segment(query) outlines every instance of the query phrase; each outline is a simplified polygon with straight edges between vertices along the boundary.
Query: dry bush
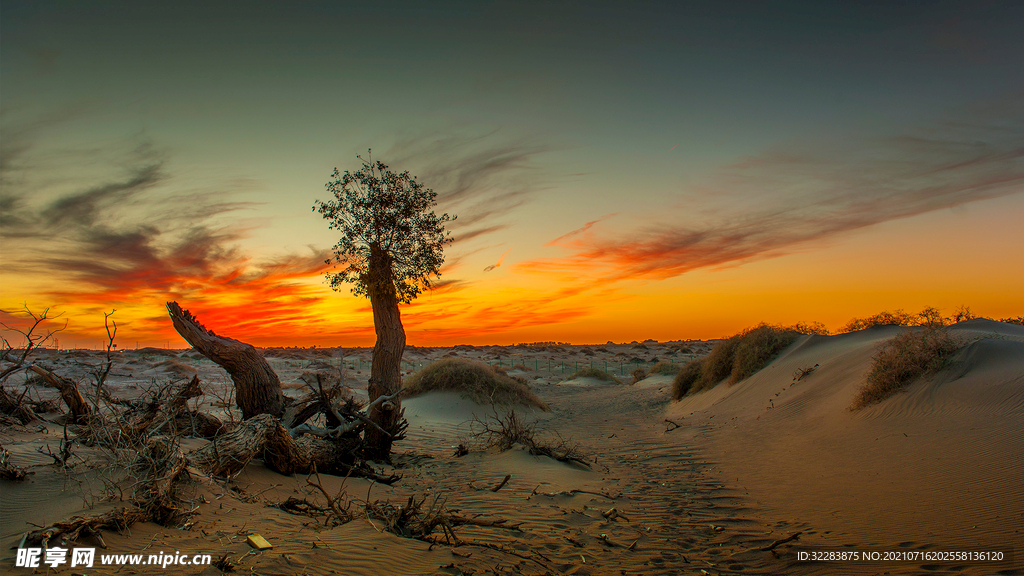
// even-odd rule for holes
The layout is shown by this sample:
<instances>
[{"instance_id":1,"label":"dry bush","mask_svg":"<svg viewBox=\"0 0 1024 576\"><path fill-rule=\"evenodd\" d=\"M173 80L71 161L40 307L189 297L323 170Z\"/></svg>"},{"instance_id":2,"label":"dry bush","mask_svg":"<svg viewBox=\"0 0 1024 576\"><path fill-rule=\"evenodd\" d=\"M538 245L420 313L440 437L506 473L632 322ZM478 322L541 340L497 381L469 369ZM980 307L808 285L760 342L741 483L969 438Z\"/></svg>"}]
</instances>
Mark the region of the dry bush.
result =
<instances>
[{"instance_id":1,"label":"dry bush","mask_svg":"<svg viewBox=\"0 0 1024 576\"><path fill-rule=\"evenodd\" d=\"M814 321L810 323L800 322L788 328L801 334L830 335L830 330L821 322Z\"/></svg>"},{"instance_id":2,"label":"dry bush","mask_svg":"<svg viewBox=\"0 0 1024 576\"><path fill-rule=\"evenodd\" d=\"M424 367L406 379L403 384L403 397L409 398L435 391L453 391L464 395L479 403L511 405L518 404L535 407L545 411L549 410L548 406L530 390L524 382L510 377L485 364L457 358L443 358Z\"/></svg>"},{"instance_id":3,"label":"dry bush","mask_svg":"<svg viewBox=\"0 0 1024 576\"><path fill-rule=\"evenodd\" d=\"M788 327L760 324L715 345L707 357L690 362L678 372L673 384L673 399L679 399L686 395L709 389L725 379L731 384L749 377L771 362L780 352L794 342L802 333L801 328L815 329L813 325L800 324Z\"/></svg>"},{"instance_id":4,"label":"dry bush","mask_svg":"<svg viewBox=\"0 0 1024 576\"><path fill-rule=\"evenodd\" d=\"M590 464L586 461L586 457L577 444L565 440L556 434L556 440L539 440L535 424L523 422L513 410L503 415L496 414L485 422L475 418L473 422L475 437L483 439L485 448L496 448L502 451L508 450L517 445L524 446L532 455L543 455L564 462L574 462L589 468Z\"/></svg>"},{"instance_id":5,"label":"dry bush","mask_svg":"<svg viewBox=\"0 0 1024 576\"><path fill-rule=\"evenodd\" d=\"M644 368L638 367L632 371L632 380L630 385L634 385L647 377L647 373Z\"/></svg>"},{"instance_id":6,"label":"dry bush","mask_svg":"<svg viewBox=\"0 0 1024 576\"><path fill-rule=\"evenodd\" d=\"M1024 316L1020 316L1014 317L1003 318L999 320L1000 322L1019 325L1024 325Z\"/></svg>"},{"instance_id":7,"label":"dry bush","mask_svg":"<svg viewBox=\"0 0 1024 576\"><path fill-rule=\"evenodd\" d=\"M838 332L845 333L857 331L876 326L921 326L935 328L962 321L973 319L974 316L969 307L962 305L949 317L943 317L939 309L931 306L926 307L916 314L907 313L901 309L892 312L884 311L869 317L852 319Z\"/></svg>"},{"instance_id":8,"label":"dry bush","mask_svg":"<svg viewBox=\"0 0 1024 576\"><path fill-rule=\"evenodd\" d=\"M668 361L660 361L650 368L647 373L648 376L659 375L674 375L678 373L682 367L678 364Z\"/></svg>"},{"instance_id":9,"label":"dry bush","mask_svg":"<svg viewBox=\"0 0 1024 576\"><path fill-rule=\"evenodd\" d=\"M735 353L734 365L729 378L729 383L735 383L752 375L764 367L784 349L794 342L802 334L791 328L772 326L762 324L740 335L740 341Z\"/></svg>"},{"instance_id":10,"label":"dry bush","mask_svg":"<svg viewBox=\"0 0 1024 576\"><path fill-rule=\"evenodd\" d=\"M621 384L620 381L610 374L602 370L595 368L585 368L577 371L568 377L566 380L572 380L580 378L593 378L616 384Z\"/></svg>"},{"instance_id":11,"label":"dry bush","mask_svg":"<svg viewBox=\"0 0 1024 576\"><path fill-rule=\"evenodd\" d=\"M729 339L718 342L707 356L700 360L702 364L699 378L691 385L690 393L698 392L712 387L730 375L735 361L736 350L739 345L739 334Z\"/></svg>"},{"instance_id":12,"label":"dry bush","mask_svg":"<svg viewBox=\"0 0 1024 576\"><path fill-rule=\"evenodd\" d=\"M679 400L684 396L689 393L694 383L701 379L704 363L703 359L697 359L688 363L677 373L672 385L672 396L673 400Z\"/></svg>"},{"instance_id":13,"label":"dry bush","mask_svg":"<svg viewBox=\"0 0 1024 576\"><path fill-rule=\"evenodd\" d=\"M186 364L176 359L172 358L158 363L153 367L175 378L188 379L197 374L197 370L193 367Z\"/></svg>"},{"instance_id":14,"label":"dry bush","mask_svg":"<svg viewBox=\"0 0 1024 576\"><path fill-rule=\"evenodd\" d=\"M866 384L855 399L851 409L857 409L880 402L891 396L922 375L935 372L943 367L950 356L965 344L942 328L927 328L920 331L908 330L883 343L876 354Z\"/></svg>"},{"instance_id":15,"label":"dry bush","mask_svg":"<svg viewBox=\"0 0 1024 576\"><path fill-rule=\"evenodd\" d=\"M949 322L953 324L974 319L975 317L969 306L961 305L957 309L950 317Z\"/></svg>"},{"instance_id":16,"label":"dry bush","mask_svg":"<svg viewBox=\"0 0 1024 576\"><path fill-rule=\"evenodd\" d=\"M455 527L466 525L500 528L510 530L518 530L520 525L508 523L505 519L497 519L489 520L476 517L471 518L460 515L457 510L447 510L445 497L435 493L432 503L426 508L427 495L418 500L414 496L410 496L404 505L378 500L365 502L365 511L368 519L376 519L382 522L384 530L402 537L418 539L436 544L443 543L431 536L436 530L440 529L446 545L457 546L464 544L492 548L505 551L503 547L488 543L462 542L454 531ZM515 552L510 552L517 555L522 555Z\"/></svg>"},{"instance_id":17,"label":"dry bush","mask_svg":"<svg viewBox=\"0 0 1024 576\"><path fill-rule=\"evenodd\" d=\"M861 330L876 326L909 326L915 324L916 316L899 309L893 312L884 311L868 317L851 319L844 327L840 329L839 333L847 333Z\"/></svg>"}]
</instances>

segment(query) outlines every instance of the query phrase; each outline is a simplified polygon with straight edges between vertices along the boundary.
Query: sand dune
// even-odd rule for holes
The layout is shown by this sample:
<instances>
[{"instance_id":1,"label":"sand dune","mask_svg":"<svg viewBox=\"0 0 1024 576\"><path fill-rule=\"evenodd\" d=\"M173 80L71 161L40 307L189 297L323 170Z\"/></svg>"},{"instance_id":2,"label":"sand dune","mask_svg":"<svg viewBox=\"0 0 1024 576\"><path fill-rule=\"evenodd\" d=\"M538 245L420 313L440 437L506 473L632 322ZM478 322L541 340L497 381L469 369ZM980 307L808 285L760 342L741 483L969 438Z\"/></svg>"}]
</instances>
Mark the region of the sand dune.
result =
<instances>
[{"instance_id":1,"label":"sand dune","mask_svg":"<svg viewBox=\"0 0 1024 576\"><path fill-rule=\"evenodd\" d=\"M528 368L516 371L552 409L550 413L516 409L547 438L572 440L588 455L589 467L533 455L518 447L504 452L483 448L472 435L474 418L485 419L503 409L471 402L455 393L432 393L403 402L410 425L407 439L398 444L393 471L404 475L394 486L323 476L324 488L355 504L367 498L403 503L412 496L472 517L508 519L517 529L462 526L457 532L464 545L452 548L394 536L364 516L340 526L324 526L324 519L288 513L277 506L292 496L324 503L303 476L285 477L252 462L229 486L197 480L191 489L198 513L186 531L139 524L125 534L104 536L111 552L180 551L228 556L242 574L891 574L1021 574L1021 566L943 563L826 564L797 562L796 551L818 547L890 550L1006 550L1023 540L1024 502L1024 330L998 323L972 320L951 329L972 342L942 371L884 402L853 413L849 408L867 373L875 348L899 329L875 328L847 335L802 337L761 372L731 386L722 386L670 403L671 376L651 376L632 386L587 379L566 381L563 370L533 370L547 362L602 366L637 351L629 345L597 347L592 357L577 347L528 351L506 347L459 347L458 355L484 361L499 356ZM119 504L96 498L90 511L82 494L102 495L104 470L92 448L75 447L82 460L67 476L57 470L35 448L59 443L63 429L50 423L45 428L3 429L0 440L19 464L36 466L29 482L4 485L0 498L0 539L14 545L25 530L78 513L92 513ZM121 395L139 391L156 377L152 367L168 359L164 354L124 358L111 387ZM271 360L284 381L295 382L309 360L290 350L289 357ZM228 384L216 366L183 356L177 360L195 368L213 391ZM643 355L670 359L678 346L646 343ZM253 531L266 537L275 548L257 553L244 542ZM345 382L363 394L368 370L349 370ZM416 349L415 363L445 357L449 349ZM166 570L136 567L118 573L158 574ZM793 372L818 364L816 369L796 383ZM14 552L5 547L0 563L12 567ZM175 573L220 574L215 567ZM764 550L798 531L801 538ZM472 447L466 456L454 454L460 442ZM510 481L492 492L507 474Z\"/></svg>"},{"instance_id":2,"label":"sand dune","mask_svg":"<svg viewBox=\"0 0 1024 576\"><path fill-rule=\"evenodd\" d=\"M802 544L837 548L848 545L891 549L956 550L1007 550L1024 540L1024 358L1024 335L1016 327L988 321L972 321L951 329L963 338L980 338L961 350L942 372L914 383L905 391L877 405L853 413L849 409L859 388L863 385L875 347L898 332L898 328L875 328L847 335L805 337L785 351L775 362L748 380L684 399L668 411L702 430L698 438L716 464L717 473L743 491L770 518L782 518L815 528L816 535L802 539ZM796 370L818 364L819 368L796 383L792 376ZM992 568L971 565L959 573L994 574ZM858 566L870 574L878 567Z\"/></svg>"}]
</instances>

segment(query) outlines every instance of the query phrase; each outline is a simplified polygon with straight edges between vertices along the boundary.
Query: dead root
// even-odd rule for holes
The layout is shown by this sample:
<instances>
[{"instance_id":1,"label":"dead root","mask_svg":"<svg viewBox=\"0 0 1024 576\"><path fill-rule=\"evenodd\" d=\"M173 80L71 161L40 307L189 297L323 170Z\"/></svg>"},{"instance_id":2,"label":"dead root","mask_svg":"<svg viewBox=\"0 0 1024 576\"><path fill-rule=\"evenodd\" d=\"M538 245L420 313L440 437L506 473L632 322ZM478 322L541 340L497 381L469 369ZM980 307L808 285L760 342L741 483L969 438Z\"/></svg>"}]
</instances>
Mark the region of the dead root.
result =
<instances>
[{"instance_id":1,"label":"dead root","mask_svg":"<svg viewBox=\"0 0 1024 576\"><path fill-rule=\"evenodd\" d=\"M10 452L0 445L0 478L7 480L20 481L25 479L28 473L25 469L10 462Z\"/></svg>"},{"instance_id":2,"label":"dead root","mask_svg":"<svg viewBox=\"0 0 1024 576\"><path fill-rule=\"evenodd\" d=\"M151 520L150 515L146 511L136 507L124 507L101 515L81 517L76 516L67 521L57 522L47 527L28 533L24 540L25 544L35 545L39 544L46 549L52 541L58 541L62 544L78 541L83 532L95 537L102 547L107 548L100 534L101 529L113 530L123 532L137 522Z\"/></svg>"},{"instance_id":3,"label":"dead root","mask_svg":"<svg viewBox=\"0 0 1024 576\"><path fill-rule=\"evenodd\" d=\"M521 445L534 455L546 456L562 462L575 463L587 468L591 466L578 444L565 440L558 434L554 440L543 440L538 438L535 424L524 423L512 409L503 416L497 414L485 421L474 419L473 424L476 429L473 435L483 440L484 448L496 448L502 451L510 449L516 445Z\"/></svg>"},{"instance_id":4,"label":"dead root","mask_svg":"<svg viewBox=\"0 0 1024 576\"><path fill-rule=\"evenodd\" d=\"M463 543L456 534L454 529L459 526L467 525L500 528L510 530L518 530L521 524L510 524L506 519L491 519L471 518L460 515L457 510L449 510L444 507L445 503L441 496L436 496L428 507L424 508L427 496L418 500L412 495L404 505L395 505L389 501L381 501L365 502L366 517L383 521L383 529L399 536L438 543L431 535L439 529L447 545L459 545Z\"/></svg>"}]
</instances>

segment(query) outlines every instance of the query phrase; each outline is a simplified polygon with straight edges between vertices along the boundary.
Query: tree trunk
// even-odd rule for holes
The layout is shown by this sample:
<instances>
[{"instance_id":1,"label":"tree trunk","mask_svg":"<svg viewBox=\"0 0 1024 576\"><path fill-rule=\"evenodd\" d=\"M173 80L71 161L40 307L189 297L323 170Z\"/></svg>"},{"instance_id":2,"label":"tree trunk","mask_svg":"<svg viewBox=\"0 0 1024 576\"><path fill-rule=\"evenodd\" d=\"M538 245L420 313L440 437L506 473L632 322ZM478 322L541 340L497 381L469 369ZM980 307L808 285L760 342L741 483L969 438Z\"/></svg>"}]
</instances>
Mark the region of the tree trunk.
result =
<instances>
[{"instance_id":1,"label":"tree trunk","mask_svg":"<svg viewBox=\"0 0 1024 576\"><path fill-rule=\"evenodd\" d=\"M371 402L381 396L392 396L401 389L401 360L406 342L406 338L399 311L397 294L393 277L391 255L375 244L371 244L367 273L369 277L368 288L373 314L376 337L368 386L368 397ZM364 437L367 447L367 458L388 462L394 437L401 431L402 411L398 397L374 406L369 411L369 418L386 432L370 426L365 430Z\"/></svg>"},{"instance_id":2,"label":"tree trunk","mask_svg":"<svg viewBox=\"0 0 1024 576\"><path fill-rule=\"evenodd\" d=\"M88 403L85 402L75 382L71 380L55 374L39 366L33 365L28 368L30 370L43 378L43 382L47 385L58 390L63 400L71 412L72 421L80 424L86 422L92 411Z\"/></svg>"},{"instance_id":3,"label":"tree trunk","mask_svg":"<svg viewBox=\"0 0 1024 576\"><path fill-rule=\"evenodd\" d=\"M278 417L282 416L286 404L278 376L259 352L251 345L229 338L216 335L202 326L194 316L174 302L168 302L167 307L174 328L190 345L202 354L225 369L231 376L235 386L236 403L245 419L264 413Z\"/></svg>"}]
</instances>

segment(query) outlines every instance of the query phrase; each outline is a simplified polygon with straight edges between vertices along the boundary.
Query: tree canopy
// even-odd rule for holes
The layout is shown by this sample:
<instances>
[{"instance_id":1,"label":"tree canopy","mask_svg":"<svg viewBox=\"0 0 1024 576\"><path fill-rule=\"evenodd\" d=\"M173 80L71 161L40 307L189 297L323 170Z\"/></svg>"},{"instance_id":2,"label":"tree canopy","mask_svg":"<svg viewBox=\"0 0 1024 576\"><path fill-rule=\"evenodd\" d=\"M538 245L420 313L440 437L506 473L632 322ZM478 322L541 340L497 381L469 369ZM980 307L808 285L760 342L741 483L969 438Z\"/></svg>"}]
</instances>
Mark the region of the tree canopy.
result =
<instances>
[{"instance_id":1,"label":"tree canopy","mask_svg":"<svg viewBox=\"0 0 1024 576\"><path fill-rule=\"evenodd\" d=\"M446 213L439 216L431 209L436 203L436 194L407 172L395 173L381 162L364 161L361 169L355 172L346 171L342 175L336 167L325 187L335 198L326 202L316 200L312 209L329 222L329 229L341 231L341 238L333 247L333 256L327 263L335 262L344 266L340 271L326 273L330 287L338 291L343 283L353 283L352 293L357 296L367 296L376 279L370 277L370 254L375 248L386 254L390 263L391 277L400 302L408 303L424 289L431 287L431 277L440 277L439 269L443 262L443 246L451 240L444 224L455 219Z\"/></svg>"}]
</instances>

